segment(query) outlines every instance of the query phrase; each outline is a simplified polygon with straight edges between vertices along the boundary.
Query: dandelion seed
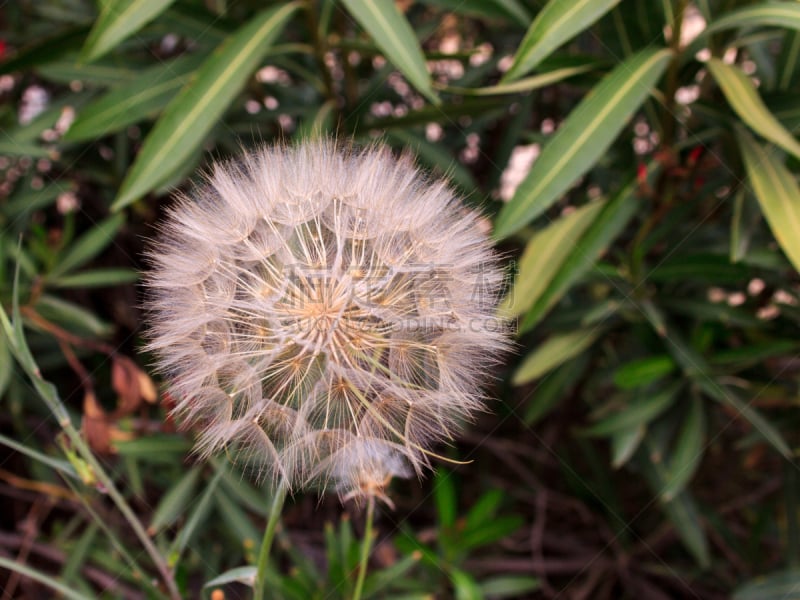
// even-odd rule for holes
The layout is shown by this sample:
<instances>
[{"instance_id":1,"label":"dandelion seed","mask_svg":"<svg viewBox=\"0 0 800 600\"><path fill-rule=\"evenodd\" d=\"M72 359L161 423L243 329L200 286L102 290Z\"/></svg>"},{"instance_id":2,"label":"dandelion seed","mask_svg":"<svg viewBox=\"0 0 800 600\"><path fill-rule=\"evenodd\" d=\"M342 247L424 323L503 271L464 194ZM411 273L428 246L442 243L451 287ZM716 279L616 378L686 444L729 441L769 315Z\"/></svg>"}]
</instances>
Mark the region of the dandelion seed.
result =
<instances>
[{"instance_id":1,"label":"dandelion seed","mask_svg":"<svg viewBox=\"0 0 800 600\"><path fill-rule=\"evenodd\" d=\"M493 319L502 275L476 212L464 207L443 182L426 179L406 156L398 159L386 148L345 149L329 141L292 146L263 148L236 161L215 166L202 187L177 202L149 254L153 267L147 279L151 320L149 346L166 376L182 423L199 431L198 452L204 456L225 449L263 478L272 477L291 489L315 485L334 488L342 497L385 497L384 488L392 478L424 473L436 443L449 440L483 402L480 388L509 341Z\"/></svg>"}]
</instances>

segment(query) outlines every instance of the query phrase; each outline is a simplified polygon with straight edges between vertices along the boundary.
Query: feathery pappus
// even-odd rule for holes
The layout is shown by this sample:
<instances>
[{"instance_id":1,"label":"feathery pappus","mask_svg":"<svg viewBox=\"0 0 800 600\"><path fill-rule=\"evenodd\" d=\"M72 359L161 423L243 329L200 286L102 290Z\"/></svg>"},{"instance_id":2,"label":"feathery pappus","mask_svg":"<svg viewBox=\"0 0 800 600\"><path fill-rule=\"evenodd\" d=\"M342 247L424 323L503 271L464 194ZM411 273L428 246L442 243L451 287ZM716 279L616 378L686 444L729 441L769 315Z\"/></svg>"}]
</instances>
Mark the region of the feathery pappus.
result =
<instances>
[{"instance_id":1,"label":"feathery pappus","mask_svg":"<svg viewBox=\"0 0 800 600\"><path fill-rule=\"evenodd\" d=\"M176 414L183 425L198 430L198 452L206 456L223 449L264 477L273 478L294 489L315 485L334 488L343 498L373 496L386 500L385 487L392 478L424 473L436 443L452 439L464 421L483 405L482 387L509 341L505 325L494 317L503 274L477 212L466 207L443 180L428 179L407 155L399 158L381 144L355 149L329 140L261 148L230 162L217 164L192 194L177 199L148 254L152 267L148 275L149 345L177 403Z\"/></svg>"}]
</instances>

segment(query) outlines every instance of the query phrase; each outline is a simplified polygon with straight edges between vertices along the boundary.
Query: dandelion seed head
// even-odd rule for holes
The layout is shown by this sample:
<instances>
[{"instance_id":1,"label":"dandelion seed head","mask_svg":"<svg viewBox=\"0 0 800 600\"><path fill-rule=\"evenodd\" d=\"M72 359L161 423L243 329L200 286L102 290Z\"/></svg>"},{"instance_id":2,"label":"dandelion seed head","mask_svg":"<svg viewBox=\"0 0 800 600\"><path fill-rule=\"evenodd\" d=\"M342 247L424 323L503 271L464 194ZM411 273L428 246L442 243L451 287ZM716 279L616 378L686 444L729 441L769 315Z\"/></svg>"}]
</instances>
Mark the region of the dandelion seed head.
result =
<instances>
[{"instance_id":1,"label":"dandelion seed head","mask_svg":"<svg viewBox=\"0 0 800 600\"><path fill-rule=\"evenodd\" d=\"M177 402L175 411L182 424L198 431L198 452L204 456L223 450L264 478L273 478L295 488L315 485L334 488L343 498L373 495L388 500L383 492L390 479L425 472L435 443L450 440L483 402L481 387L508 342L506 333L493 318L502 281L498 262L476 212L466 208L443 181L427 179L407 156L399 158L379 144L359 150L326 141L259 149L238 160L215 165L201 186L175 203L148 255L153 267L147 277L150 317L149 344Z\"/></svg>"}]
</instances>

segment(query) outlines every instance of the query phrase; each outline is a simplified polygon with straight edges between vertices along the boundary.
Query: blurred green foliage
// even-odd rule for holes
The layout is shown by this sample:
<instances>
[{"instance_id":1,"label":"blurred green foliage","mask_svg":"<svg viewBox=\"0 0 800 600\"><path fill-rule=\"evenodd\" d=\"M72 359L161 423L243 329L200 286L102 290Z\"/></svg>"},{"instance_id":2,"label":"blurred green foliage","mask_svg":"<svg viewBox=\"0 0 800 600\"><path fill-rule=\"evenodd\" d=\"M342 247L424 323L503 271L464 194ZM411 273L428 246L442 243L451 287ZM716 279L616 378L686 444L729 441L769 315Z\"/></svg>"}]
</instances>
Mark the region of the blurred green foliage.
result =
<instances>
[{"instance_id":1,"label":"blurred green foliage","mask_svg":"<svg viewBox=\"0 0 800 600\"><path fill-rule=\"evenodd\" d=\"M790 0L472 0L256 2L249 0L22 0L4 5L0 22L0 300L7 314L0 346L0 494L4 507L0 537L0 579L9 596L41 597L49 587L73 598L197 597L224 588L228 598L245 596L269 503L267 495L219 460L205 466L188 462L192 433L178 434L136 348L140 318L136 288L142 245L171 195L209 161L257 144L320 136L367 142L375 137L415 154L426 169L448 177L469 202L484 207L501 250L510 258L508 293L499 311L518 322L518 352L497 377L495 415L481 418L456 453L475 461L424 483L396 483L397 511L382 510L364 598L787 598L800 589L798 440L800 169L800 3ZM361 525L333 501L298 496L283 516L270 592L276 598L348 598L353 591Z\"/></svg>"}]
</instances>

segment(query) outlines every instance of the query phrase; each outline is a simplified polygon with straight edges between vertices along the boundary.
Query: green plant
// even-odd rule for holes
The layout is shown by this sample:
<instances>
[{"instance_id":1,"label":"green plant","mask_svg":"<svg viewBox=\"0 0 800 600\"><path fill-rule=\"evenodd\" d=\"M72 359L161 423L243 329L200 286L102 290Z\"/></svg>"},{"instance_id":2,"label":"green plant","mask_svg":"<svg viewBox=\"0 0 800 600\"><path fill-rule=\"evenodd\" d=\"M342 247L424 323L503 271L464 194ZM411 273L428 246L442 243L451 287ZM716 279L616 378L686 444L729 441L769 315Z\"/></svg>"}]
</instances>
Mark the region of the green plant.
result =
<instances>
[{"instance_id":1,"label":"green plant","mask_svg":"<svg viewBox=\"0 0 800 600\"><path fill-rule=\"evenodd\" d=\"M431 589L405 588L401 576L382 595L434 593L476 595L487 578L535 576L540 587L519 594L546 598L577 586L596 598L675 596L777 598L800 583L797 462L798 202L798 112L800 4L789 0L526 0L379 2L148 1L24 0L6 6L2 23L0 180L0 301L12 313L14 271L19 266L18 313L0 348L1 434L12 469L1 471L7 502L40 533L30 561L11 562L25 546L12 521L4 522L2 567L17 590L34 576L88 595L124 596L168 565L180 594L192 595L230 567L253 563L269 498L218 464L188 469L182 463L191 444L164 415L171 399L151 407L152 387L133 337L140 321L131 274L140 268L141 244L174 190L187 189L189 173L266 141L333 135L362 144L378 137L397 149L412 150L428 171L449 176L455 187L484 212L502 253L519 257L501 310L518 321L518 357L499 370L495 416L481 417L453 456L476 460L458 474L467 500L450 504L466 511L501 488L504 500L483 516L477 530L514 513L525 523L468 552L460 529L440 523L429 496L408 486L397 502L399 565L410 559L414 539L431 551L409 566ZM292 575L294 535L313 531L314 498L297 497L277 534L287 536L274 573L319 593L340 570L330 556ZM150 562L138 555L142 537L107 504L81 444L56 442L65 411L77 423L136 521L156 524ZM55 415L27 386L33 380L52 402L39 373L54 383L63 401ZM36 509L45 489L64 499L53 514ZM391 537L389 516L378 515L377 530ZM322 503L330 522L339 522L339 509Z\"/></svg>"}]
</instances>

